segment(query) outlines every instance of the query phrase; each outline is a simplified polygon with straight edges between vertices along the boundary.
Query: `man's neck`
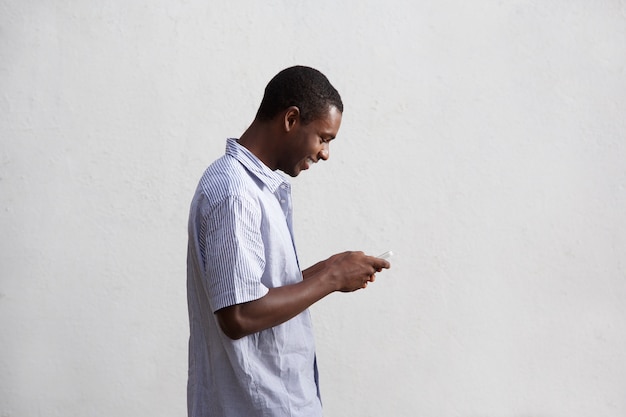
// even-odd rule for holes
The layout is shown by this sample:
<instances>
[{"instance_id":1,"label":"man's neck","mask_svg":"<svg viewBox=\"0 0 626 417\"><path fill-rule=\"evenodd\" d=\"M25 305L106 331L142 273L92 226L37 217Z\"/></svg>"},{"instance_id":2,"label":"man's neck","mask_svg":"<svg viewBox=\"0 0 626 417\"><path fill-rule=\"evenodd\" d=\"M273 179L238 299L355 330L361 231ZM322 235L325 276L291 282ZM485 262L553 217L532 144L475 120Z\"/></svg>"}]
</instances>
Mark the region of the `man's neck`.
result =
<instances>
[{"instance_id":1,"label":"man's neck","mask_svg":"<svg viewBox=\"0 0 626 417\"><path fill-rule=\"evenodd\" d=\"M273 170L277 169L277 158L276 133L271 122L261 122L255 119L252 123L241 136L238 141L240 145L246 148L267 166Z\"/></svg>"}]
</instances>

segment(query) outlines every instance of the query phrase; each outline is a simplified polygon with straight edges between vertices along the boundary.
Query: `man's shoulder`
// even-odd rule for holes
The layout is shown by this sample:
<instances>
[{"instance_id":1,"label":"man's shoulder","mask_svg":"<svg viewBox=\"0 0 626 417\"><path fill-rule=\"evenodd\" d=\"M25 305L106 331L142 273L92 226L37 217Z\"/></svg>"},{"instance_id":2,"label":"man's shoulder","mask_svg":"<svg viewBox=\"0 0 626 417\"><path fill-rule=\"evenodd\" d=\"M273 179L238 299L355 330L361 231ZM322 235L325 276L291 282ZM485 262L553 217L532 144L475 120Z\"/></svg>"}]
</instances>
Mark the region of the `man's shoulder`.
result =
<instances>
[{"instance_id":1,"label":"man's shoulder","mask_svg":"<svg viewBox=\"0 0 626 417\"><path fill-rule=\"evenodd\" d=\"M224 155L212 163L204 172L200 181L200 187L203 193L210 197L217 199L230 195L244 195L249 194L254 183L246 168L235 158L228 155Z\"/></svg>"}]
</instances>

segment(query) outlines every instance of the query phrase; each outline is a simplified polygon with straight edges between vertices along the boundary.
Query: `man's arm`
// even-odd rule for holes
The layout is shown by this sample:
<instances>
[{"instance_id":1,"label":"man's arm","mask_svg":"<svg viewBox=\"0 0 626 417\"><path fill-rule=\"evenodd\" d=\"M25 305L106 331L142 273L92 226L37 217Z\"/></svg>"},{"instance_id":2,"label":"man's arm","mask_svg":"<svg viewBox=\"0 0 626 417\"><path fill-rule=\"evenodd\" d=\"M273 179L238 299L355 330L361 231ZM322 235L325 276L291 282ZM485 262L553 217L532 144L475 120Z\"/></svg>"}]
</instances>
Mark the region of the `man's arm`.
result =
<instances>
[{"instance_id":1,"label":"man's arm","mask_svg":"<svg viewBox=\"0 0 626 417\"><path fill-rule=\"evenodd\" d=\"M218 321L223 332L232 339L237 339L280 324L296 316L316 302L335 291L350 292L366 287L368 282L373 282L375 278L375 273L391 266L388 261L379 258L368 256L360 252L345 252L331 256L326 260L322 261L303 271L303 282L270 289L264 297L256 300L223 308L216 312Z\"/></svg>"}]
</instances>

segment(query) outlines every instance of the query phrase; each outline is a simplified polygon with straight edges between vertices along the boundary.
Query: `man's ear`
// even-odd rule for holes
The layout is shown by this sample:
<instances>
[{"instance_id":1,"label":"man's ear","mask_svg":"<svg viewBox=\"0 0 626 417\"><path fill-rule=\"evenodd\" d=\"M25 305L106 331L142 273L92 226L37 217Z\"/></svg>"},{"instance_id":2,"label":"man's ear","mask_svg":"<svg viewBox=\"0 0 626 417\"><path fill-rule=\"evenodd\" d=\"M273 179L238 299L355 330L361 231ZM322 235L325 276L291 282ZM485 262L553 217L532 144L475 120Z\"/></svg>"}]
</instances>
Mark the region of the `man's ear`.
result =
<instances>
[{"instance_id":1,"label":"man's ear","mask_svg":"<svg viewBox=\"0 0 626 417\"><path fill-rule=\"evenodd\" d=\"M285 111L284 118L284 128L286 132L291 131L300 121L300 109L296 106L291 106Z\"/></svg>"}]
</instances>

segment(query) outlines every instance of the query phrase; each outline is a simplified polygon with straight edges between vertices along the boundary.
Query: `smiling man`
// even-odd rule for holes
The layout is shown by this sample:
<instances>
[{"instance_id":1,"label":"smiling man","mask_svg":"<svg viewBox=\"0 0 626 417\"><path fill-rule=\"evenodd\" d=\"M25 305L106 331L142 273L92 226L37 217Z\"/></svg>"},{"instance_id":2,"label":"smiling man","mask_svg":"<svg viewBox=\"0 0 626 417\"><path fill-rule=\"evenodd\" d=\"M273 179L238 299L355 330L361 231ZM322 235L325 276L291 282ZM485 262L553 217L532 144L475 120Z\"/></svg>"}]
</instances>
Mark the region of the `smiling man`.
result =
<instances>
[{"instance_id":1,"label":"smiling man","mask_svg":"<svg viewBox=\"0 0 626 417\"><path fill-rule=\"evenodd\" d=\"M298 66L282 70L269 82L255 119L239 139L227 139L226 154L208 167L198 185L190 209L187 283L190 329L189 354L188 417L297 417L314 417L322 415L311 321L308 307L335 291L349 292L364 288L375 279L375 273L390 266L387 261L358 252L346 252L334 255L304 270L299 266L292 229L291 185L279 171L294 177L318 161L329 159L329 144L337 135L342 119L343 105L339 94L324 75L313 68Z\"/></svg>"}]
</instances>

